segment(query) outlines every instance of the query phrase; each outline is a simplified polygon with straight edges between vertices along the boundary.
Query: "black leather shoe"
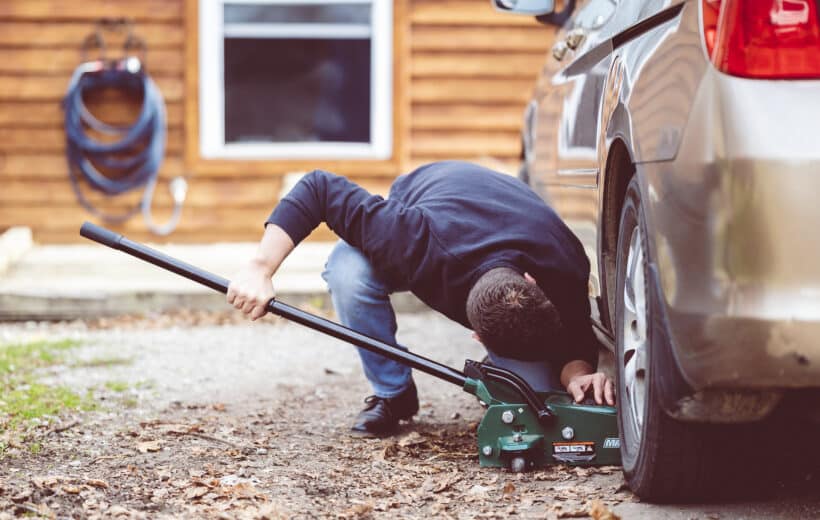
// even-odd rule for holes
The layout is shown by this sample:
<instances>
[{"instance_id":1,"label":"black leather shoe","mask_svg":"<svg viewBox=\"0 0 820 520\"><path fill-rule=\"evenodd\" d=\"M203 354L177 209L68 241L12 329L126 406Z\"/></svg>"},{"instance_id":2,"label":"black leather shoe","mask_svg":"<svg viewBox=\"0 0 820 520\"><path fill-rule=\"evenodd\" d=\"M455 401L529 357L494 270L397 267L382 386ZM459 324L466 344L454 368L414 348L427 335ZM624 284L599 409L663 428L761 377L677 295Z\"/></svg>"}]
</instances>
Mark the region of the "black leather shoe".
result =
<instances>
[{"instance_id":1,"label":"black leather shoe","mask_svg":"<svg viewBox=\"0 0 820 520\"><path fill-rule=\"evenodd\" d=\"M383 398L376 396L370 396L365 399L366 406L358 415L354 424L351 429L352 434L363 437L383 437L395 433L400 420L409 419L418 412L419 406L416 388L412 380L410 386L398 396L390 398Z\"/></svg>"}]
</instances>

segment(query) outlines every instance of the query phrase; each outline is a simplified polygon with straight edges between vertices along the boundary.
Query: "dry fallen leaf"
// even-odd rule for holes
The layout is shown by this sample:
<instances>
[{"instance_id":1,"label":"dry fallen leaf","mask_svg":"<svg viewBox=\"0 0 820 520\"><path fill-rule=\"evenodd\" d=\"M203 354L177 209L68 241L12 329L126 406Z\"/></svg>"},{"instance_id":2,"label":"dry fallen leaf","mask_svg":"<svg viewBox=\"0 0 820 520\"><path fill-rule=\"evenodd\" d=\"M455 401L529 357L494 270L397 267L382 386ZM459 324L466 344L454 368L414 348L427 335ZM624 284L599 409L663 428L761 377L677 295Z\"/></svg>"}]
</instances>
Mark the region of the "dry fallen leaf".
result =
<instances>
[{"instance_id":1,"label":"dry fallen leaf","mask_svg":"<svg viewBox=\"0 0 820 520\"><path fill-rule=\"evenodd\" d=\"M32 478L32 482L36 487L43 488L49 488L54 486L58 484L63 479L60 477L50 476L48 477L36 477Z\"/></svg>"},{"instance_id":2,"label":"dry fallen leaf","mask_svg":"<svg viewBox=\"0 0 820 520\"><path fill-rule=\"evenodd\" d=\"M229 494L241 498L262 498L265 496L251 484L247 482L240 482L233 486L223 488L223 494L227 495Z\"/></svg>"},{"instance_id":3,"label":"dry fallen leaf","mask_svg":"<svg viewBox=\"0 0 820 520\"><path fill-rule=\"evenodd\" d=\"M585 478L589 476L591 472L591 470L587 468L577 467L574 470L575 475L581 478Z\"/></svg>"},{"instance_id":4,"label":"dry fallen leaf","mask_svg":"<svg viewBox=\"0 0 820 520\"><path fill-rule=\"evenodd\" d=\"M409 447L418 445L426 443L426 439L419 434L419 433L414 431L405 436L398 441L398 445L401 447Z\"/></svg>"},{"instance_id":5,"label":"dry fallen leaf","mask_svg":"<svg viewBox=\"0 0 820 520\"><path fill-rule=\"evenodd\" d=\"M30 488L25 488L27 489L22 490L16 494L11 497L10 498L12 502L19 503L25 502L32 496L33 492Z\"/></svg>"},{"instance_id":6,"label":"dry fallen leaf","mask_svg":"<svg viewBox=\"0 0 820 520\"><path fill-rule=\"evenodd\" d=\"M434 493L440 493L444 491L449 489L453 485L461 480L461 476L457 474L453 473L438 482L435 486L432 491Z\"/></svg>"},{"instance_id":7,"label":"dry fallen leaf","mask_svg":"<svg viewBox=\"0 0 820 520\"><path fill-rule=\"evenodd\" d=\"M590 504L589 515L595 520L620 520L620 516L619 516L613 512L605 505L599 500L593 500Z\"/></svg>"},{"instance_id":8,"label":"dry fallen leaf","mask_svg":"<svg viewBox=\"0 0 820 520\"><path fill-rule=\"evenodd\" d=\"M211 490L205 486L195 486L187 489L185 493L185 498L189 500L199 499L207 494Z\"/></svg>"},{"instance_id":9,"label":"dry fallen leaf","mask_svg":"<svg viewBox=\"0 0 820 520\"><path fill-rule=\"evenodd\" d=\"M195 424L194 425L174 423L167 423L160 426L165 433L182 435L197 431L199 428L199 426Z\"/></svg>"},{"instance_id":10,"label":"dry fallen leaf","mask_svg":"<svg viewBox=\"0 0 820 520\"><path fill-rule=\"evenodd\" d=\"M137 443L137 450L141 453L156 452L161 449L161 445L159 440L154 440L152 441L145 441Z\"/></svg>"},{"instance_id":11,"label":"dry fallen leaf","mask_svg":"<svg viewBox=\"0 0 820 520\"><path fill-rule=\"evenodd\" d=\"M70 485L63 485L61 489L62 489L62 491L68 494L75 494L73 495L79 494L81 490L78 486Z\"/></svg>"},{"instance_id":12,"label":"dry fallen leaf","mask_svg":"<svg viewBox=\"0 0 820 520\"><path fill-rule=\"evenodd\" d=\"M131 516L131 511L124 507L119 505L115 505L108 508L105 512L105 516L109 518L121 516Z\"/></svg>"},{"instance_id":13,"label":"dry fallen leaf","mask_svg":"<svg viewBox=\"0 0 820 520\"><path fill-rule=\"evenodd\" d=\"M34 508L39 516L44 518L51 519L56 519L56 513L45 504L41 503L35 505Z\"/></svg>"},{"instance_id":14,"label":"dry fallen leaf","mask_svg":"<svg viewBox=\"0 0 820 520\"><path fill-rule=\"evenodd\" d=\"M374 452L372 457L377 460L385 461L396 456L399 452L399 446L394 442L389 442L379 451Z\"/></svg>"},{"instance_id":15,"label":"dry fallen leaf","mask_svg":"<svg viewBox=\"0 0 820 520\"><path fill-rule=\"evenodd\" d=\"M356 504L340 514L341 517L346 518L355 518L368 516L373 511L374 507L371 503L363 503L361 504Z\"/></svg>"},{"instance_id":16,"label":"dry fallen leaf","mask_svg":"<svg viewBox=\"0 0 820 520\"><path fill-rule=\"evenodd\" d=\"M90 486L102 489L106 489L110 486L105 481L97 479L86 479L84 483Z\"/></svg>"},{"instance_id":17,"label":"dry fallen leaf","mask_svg":"<svg viewBox=\"0 0 820 520\"><path fill-rule=\"evenodd\" d=\"M502 490L502 494L505 495L510 495L514 493L516 488L512 482L506 482L503 487Z\"/></svg>"}]
</instances>

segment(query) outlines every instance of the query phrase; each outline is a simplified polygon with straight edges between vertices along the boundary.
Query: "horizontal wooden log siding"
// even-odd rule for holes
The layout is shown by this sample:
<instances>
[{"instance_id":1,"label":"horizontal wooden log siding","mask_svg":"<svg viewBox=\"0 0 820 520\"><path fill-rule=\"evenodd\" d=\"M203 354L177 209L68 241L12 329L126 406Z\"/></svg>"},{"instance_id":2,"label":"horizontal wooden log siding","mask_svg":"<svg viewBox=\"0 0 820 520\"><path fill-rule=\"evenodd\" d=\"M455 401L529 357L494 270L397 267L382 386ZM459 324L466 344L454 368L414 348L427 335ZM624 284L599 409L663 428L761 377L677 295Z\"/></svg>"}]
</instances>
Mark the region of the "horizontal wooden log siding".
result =
<instances>
[{"instance_id":1,"label":"horizontal wooden log siding","mask_svg":"<svg viewBox=\"0 0 820 520\"><path fill-rule=\"evenodd\" d=\"M169 215L172 204L165 183L176 175L189 175L190 188L181 225L169 240L180 242L257 240L262 222L278 199L283 182L281 174L264 170L257 162L215 161L205 171L190 172L184 158L192 142L185 129L186 64L186 0L85 0L77 3L60 0L7 0L0 2L0 230L19 224L33 228L36 240L46 243L77 242L79 224L90 217L76 202L67 177L61 103L72 69L80 62L80 44L99 17L128 17L136 21L136 31L148 44L147 66L166 99L169 125L168 153L162 167L155 201L156 217L160 221ZM401 122L401 132L408 136L407 151L395 172L364 168L351 178L373 192L385 194L395 176L420 163L442 159L499 160L498 165L515 163L519 152L519 133L522 111L554 33L529 18L495 13L488 0L400 0L407 20L395 29L408 31L403 40L408 57L404 62L409 112ZM111 91L95 98L92 110L108 122L128 123L138 111L138 104ZM134 193L111 199L89 191L89 198L107 210L120 211L136 203L140 194ZM139 240L155 240L138 217L116 228ZM332 239L332 233L323 226L311 238Z\"/></svg>"},{"instance_id":2,"label":"horizontal wooden log siding","mask_svg":"<svg viewBox=\"0 0 820 520\"><path fill-rule=\"evenodd\" d=\"M495 12L489 0L411 0L410 83L411 119L410 155L413 165L435 160L454 159L483 160L489 157L506 164L513 170L520 153L520 131L522 114L538 73L554 38L554 29L535 22L531 17L510 15Z\"/></svg>"}]
</instances>

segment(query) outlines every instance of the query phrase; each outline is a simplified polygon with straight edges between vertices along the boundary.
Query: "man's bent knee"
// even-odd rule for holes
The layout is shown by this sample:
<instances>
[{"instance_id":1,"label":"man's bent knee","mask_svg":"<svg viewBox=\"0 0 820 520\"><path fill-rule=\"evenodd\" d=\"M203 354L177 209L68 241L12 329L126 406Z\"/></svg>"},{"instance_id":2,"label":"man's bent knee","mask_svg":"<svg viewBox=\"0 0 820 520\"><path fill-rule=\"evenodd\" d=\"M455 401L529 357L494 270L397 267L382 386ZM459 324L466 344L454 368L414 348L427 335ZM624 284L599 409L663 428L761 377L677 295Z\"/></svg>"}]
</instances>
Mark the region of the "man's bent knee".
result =
<instances>
[{"instance_id":1,"label":"man's bent knee","mask_svg":"<svg viewBox=\"0 0 820 520\"><path fill-rule=\"evenodd\" d=\"M387 293L382 284L377 278L369 262L360 251L341 240L334 248L329 257L325 270L322 275L332 293L344 299L354 297L359 294Z\"/></svg>"}]
</instances>

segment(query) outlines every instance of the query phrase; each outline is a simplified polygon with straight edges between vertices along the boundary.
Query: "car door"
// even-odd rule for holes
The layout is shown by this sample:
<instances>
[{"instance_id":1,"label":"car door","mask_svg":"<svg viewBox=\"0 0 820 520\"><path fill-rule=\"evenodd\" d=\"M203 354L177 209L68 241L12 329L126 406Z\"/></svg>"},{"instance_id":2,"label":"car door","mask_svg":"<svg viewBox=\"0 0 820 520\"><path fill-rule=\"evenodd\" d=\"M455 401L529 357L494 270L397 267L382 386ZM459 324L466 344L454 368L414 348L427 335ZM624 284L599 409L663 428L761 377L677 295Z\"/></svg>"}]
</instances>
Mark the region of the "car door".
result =
<instances>
[{"instance_id":1,"label":"car door","mask_svg":"<svg viewBox=\"0 0 820 520\"><path fill-rule=\"evenodd\" d=\"M577 4L574 14L557 34L556 42L539 78L534 97L528 109L529 126L527 139L532 139L525 159L531 185L546 201L554 207L583 243L591 263L590 296L594 298L601 294L597 259L598 191L598 129L600 122L600 102L611 58L608 54L601 58L599 45L619 30L612 22L620 19L615 14L620 4L615 0L585 0ZM593 314L597 314L597 306L593 306ZM579 68L583 69L580 74L573 71Z\"/></svg>"}]
</instances>

